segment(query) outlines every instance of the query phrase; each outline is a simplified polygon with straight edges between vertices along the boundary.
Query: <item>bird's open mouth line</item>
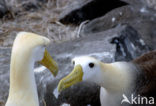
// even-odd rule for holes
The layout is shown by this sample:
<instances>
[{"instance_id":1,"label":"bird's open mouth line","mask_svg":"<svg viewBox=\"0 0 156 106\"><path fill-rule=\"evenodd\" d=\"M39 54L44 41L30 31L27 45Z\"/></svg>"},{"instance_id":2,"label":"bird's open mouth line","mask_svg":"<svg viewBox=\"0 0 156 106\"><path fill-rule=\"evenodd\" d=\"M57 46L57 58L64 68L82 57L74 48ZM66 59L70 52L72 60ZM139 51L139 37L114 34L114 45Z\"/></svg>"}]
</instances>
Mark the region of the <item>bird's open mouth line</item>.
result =
<instances>
[{"instance_id":1,"label":"bird's open mouth line","mask_svg":"<svg viewBox=\"0 0 156 106\"><path fill-rule=\"evenodd\" d=\"M63 82L65 85L66 86L67 86L74 83L79 81L80 80L79 76L73 76L73 77L68 79Z\"/></svg>"}]
</instances>

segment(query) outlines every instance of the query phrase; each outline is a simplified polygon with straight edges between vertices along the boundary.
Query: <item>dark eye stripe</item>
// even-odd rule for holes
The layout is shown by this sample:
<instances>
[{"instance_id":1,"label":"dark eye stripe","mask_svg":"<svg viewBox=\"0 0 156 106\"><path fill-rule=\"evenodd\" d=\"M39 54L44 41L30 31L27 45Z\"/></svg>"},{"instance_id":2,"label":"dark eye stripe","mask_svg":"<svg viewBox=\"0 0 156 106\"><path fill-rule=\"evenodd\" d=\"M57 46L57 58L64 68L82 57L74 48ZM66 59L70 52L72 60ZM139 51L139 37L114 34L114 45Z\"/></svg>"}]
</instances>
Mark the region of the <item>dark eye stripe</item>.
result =
<instances>
[{"instance_id":1,"label":"dark eye stripe","mask_svg":"<svg viewBox=\"0 0 156 106\"><path fill-rule=\"evenodd\" d=\"M92 68L94 67L94 63L89 63L89 67Z\"/></svg>"}]
</instances>

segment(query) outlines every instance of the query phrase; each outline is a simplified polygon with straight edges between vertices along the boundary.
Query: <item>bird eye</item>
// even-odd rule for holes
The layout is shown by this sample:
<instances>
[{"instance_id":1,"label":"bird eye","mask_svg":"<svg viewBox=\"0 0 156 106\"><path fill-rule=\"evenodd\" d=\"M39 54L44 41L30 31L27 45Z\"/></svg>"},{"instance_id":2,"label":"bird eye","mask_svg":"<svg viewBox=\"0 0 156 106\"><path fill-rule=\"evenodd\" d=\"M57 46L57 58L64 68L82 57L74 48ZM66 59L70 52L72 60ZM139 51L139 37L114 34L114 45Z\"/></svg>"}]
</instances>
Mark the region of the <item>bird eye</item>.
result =
<instances>
[{"instance_id":1,"label":"bird eye","mask_svg":"<svg viewBox=\"0 0 156 106\"><path fill-rule=\"evenodd\" d=\"M92 68L94 67L94 63L89 63L89 67Z\"/></svg>"}]
</instances>

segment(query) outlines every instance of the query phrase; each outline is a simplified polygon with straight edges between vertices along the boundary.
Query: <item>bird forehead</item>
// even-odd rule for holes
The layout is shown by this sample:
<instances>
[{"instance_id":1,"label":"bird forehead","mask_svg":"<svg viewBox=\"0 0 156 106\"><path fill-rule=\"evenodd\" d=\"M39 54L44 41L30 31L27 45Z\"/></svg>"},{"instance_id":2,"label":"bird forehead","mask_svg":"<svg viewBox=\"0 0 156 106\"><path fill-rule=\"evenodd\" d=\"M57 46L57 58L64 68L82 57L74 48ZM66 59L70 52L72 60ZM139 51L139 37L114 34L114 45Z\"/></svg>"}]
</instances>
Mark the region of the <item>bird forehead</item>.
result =
<instances>
[{"instance_id":1,"label":"bird forehead","mask_svg":"<svg viewBox=\"0 0 156 106\"><path fill-rule=\"evenodd\" d=\"M83 56L81 57L77 57L72 60L73 62L74 60L76 64L86 64L91 62L96 63L98 62L95 58L87 56Z\"/></svg>"},{"instance_id":2,"label":"bird forehead","mask_svg":"<svg viewBox=\"0 0 156 106\"><path fill-rule=\"evenodd\" d=\"M50 42L50 40L48 38L44 37L43 36L28 32L22 32L18 33L18 36L16 38L16 43L19 43L25 45L26 44L28 46L32 46L45 45L45 46L49 44Z\"/></svg>"}]
</instances>

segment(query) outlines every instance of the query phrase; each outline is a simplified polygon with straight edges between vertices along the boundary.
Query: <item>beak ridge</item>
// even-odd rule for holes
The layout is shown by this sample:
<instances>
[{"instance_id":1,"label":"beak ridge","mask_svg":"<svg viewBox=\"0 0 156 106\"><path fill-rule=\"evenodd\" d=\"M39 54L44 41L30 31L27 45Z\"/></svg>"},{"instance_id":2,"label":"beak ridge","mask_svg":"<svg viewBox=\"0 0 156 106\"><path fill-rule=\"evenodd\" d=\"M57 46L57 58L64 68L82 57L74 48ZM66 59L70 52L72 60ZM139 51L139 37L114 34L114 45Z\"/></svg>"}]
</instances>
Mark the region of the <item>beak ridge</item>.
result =
<instances>
[{"instance_id":1,"label":"beak ridge","mask_svg":"<svg viewBox=\"0 0 156 106\"><path fill-rule=\"evenodd\" d=\"M58 91L60 92L65 89L77 83L82 81L83 73L83 71L81 65L76 65L78 66L75 66L72 72L68 75L62 79L60 81L58 85Z\"/></svg>"},{"instance_id":2,"label":"beak ridge","mask_svg":"<svg viewBox=\"0 0 156 106\"><path fill-rule=\"evenodd\" d=\"M41 64L50 70L50 71L55 77L57 75L58 71L58 65L57 64L50 55L47 50L46 48L45 50L43 59L39 62Z\"/></svg>"}]
</instances>

